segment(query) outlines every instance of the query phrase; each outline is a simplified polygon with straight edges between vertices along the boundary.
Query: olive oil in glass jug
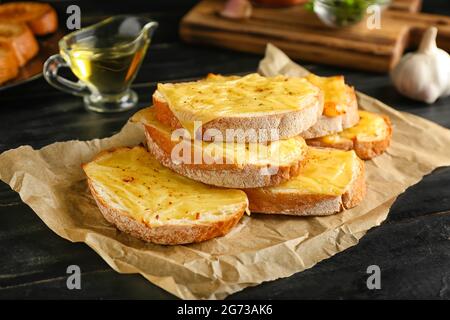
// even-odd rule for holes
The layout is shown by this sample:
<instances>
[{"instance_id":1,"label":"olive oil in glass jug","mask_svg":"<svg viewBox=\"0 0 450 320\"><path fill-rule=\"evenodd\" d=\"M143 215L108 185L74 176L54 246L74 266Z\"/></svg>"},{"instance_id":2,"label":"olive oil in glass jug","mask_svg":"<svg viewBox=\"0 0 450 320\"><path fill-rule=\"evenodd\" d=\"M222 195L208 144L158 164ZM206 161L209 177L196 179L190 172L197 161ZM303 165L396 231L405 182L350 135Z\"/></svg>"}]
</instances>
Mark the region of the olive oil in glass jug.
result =
<instances>
[{"instance_id":1,"label":"olive oil in glass jug","mask_svg":"<svg viewBox=\"0 0 450 320\"><path fill-rule=\"evenodd\" d=\"M64 37L59 43L60 53L49 58L44 67L44 76L49 83L57 88L75 95L83 96L86 108L98 112L118 112L128 110L137 104L137 94L130 88L145 55L157 23L146 18L129 16L117 16L105 20L97 24L72 33ZM79 80L78 82L72 82L58 75L59 67L69 67Z\"/></svg>"}]
</instances>

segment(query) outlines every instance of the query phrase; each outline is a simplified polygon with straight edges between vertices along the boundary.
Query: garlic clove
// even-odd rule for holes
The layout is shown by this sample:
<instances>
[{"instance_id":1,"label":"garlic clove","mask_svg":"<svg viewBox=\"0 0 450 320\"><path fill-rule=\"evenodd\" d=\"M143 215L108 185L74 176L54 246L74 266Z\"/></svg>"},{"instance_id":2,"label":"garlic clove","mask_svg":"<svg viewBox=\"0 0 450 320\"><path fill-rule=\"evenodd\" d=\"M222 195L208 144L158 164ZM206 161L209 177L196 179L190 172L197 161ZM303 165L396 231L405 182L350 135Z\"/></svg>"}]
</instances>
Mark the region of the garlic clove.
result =
<instances>
[{"instance_id":1,"label":"garlic clove","mask_svg":"<svg viewBox=\"0 0 450 320\"><path fill-rule=\"evenodd\" d=\"M252 12L252 7L251 3L247 0L228 0L225 5L222 11L220 11L220 15L226 18L233 19L243 19L248 18L251 16Z\"/></svg>"}]
</instances>

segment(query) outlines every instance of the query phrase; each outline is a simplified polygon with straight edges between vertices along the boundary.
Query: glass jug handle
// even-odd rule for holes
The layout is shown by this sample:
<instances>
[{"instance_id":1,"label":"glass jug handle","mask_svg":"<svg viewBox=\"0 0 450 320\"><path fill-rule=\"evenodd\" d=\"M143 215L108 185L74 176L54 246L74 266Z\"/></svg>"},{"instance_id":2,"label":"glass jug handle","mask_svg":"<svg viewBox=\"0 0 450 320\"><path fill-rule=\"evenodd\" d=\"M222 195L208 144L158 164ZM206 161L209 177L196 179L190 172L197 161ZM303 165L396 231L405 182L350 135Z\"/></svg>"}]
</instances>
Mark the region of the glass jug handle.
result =
<instances>
[{"instance_id":1,"label":"glass jug handle","mask_svg":"<svg viewBox=\"0 0 450 320\"><path fill-rule=\"evenodd\" d=\"M50 84L56 88L68 93L79 96L84 96L90 94L88 87L80 81L76 82L68 80L58 75L58 69L62 67L71 68L68 64L62 57L60 54L55 54L47 59L44 65L43 72L45 78L48 82Z\"/></svg>"}]
</instances>

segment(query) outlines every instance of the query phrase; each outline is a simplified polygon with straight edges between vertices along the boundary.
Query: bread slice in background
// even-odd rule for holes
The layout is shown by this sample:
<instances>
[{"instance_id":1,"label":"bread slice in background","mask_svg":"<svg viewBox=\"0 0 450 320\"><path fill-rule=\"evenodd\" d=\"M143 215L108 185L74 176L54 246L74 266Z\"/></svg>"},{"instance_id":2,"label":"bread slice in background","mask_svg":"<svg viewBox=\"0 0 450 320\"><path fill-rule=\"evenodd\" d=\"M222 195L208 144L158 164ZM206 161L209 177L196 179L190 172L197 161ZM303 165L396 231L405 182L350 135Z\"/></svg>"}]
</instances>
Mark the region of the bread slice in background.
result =
<instances>
[{"instance_id":1,"label":"bread slice in background","mask_svg":"<svg viewBox=\"0 0 450 320\"><path fill-rule=\"evenodd\" d=\"M10 42L0 40L0 85L16 77L19 71L19 67L15 53L11 46Z\"/></svg>"},{"instance_id":2,"label":"bread slice in background","mask_svg":"<svg viewBox=\"0 0 450 320\"><path fill-rule=\"evenodd\" d=\"M342 131L357 124L359 120L357 99L354 88L345 84L344 76L320 77L310 73L305 78L307 79L322 90L324 94L324 109L322 115L315 124L306 131L300 134L303 138L308 139L320 137Z\"/></svg>"},{"instance_id":3,"label":"bread slice in background","mask_svg":"<svg viewBox=\"0 0 450 320\"><path fill-rule=\"evenodd\" d=\"M193 141L189 139L172 139L172 129L156 120L156 108L147 108L138 112L132 117L132 121L139 122L144 125L148 149L163 165L188 178L208 184L222 187L235 188L246 188L276 185L288 180L297 175L306 158L307 146L303 138L297 136L289 139L275 141L267 144L247 143ZM172 153L179 155L180 146L184 146L188 157L186 161L182 159L174 159Z\"/></svg>"},{"instance_id":4,"label":"bread slice in background","mask_svg":"<svg viewBox=\"0 0 450 320\"><path fill-rule=\"evenodd\" d=\"M206 134L208 129L218 130L222 135L223 140L242 142L263 142L289 138L298 135L314 125L322 113L323 109L323 99L321 91L305 79L297 78L288 78L281 76L266 78L256 74L250 74L243 77L210 75L205 79L194 82L171 84L159 84L153 96L154 105L157 111L157 117L160 122L174 129L183 127L189 130L192 136L207 141L211 140L211 136ZM226 129L247 130L247 134L227 138ZM193 121L202 121L202 131L194 132ZM277 135L271 136L272 130L276 131Z\"/></svg>"},{"instance_id":5,"label":"bread slice in background","mask_svg":"<svg viewBox=\"0 0 450 320\"><path fill-rule=\"evenodd\" d=\"M15 54L19 66L23 66L25 64L38 53L39 47L37 42L33 34L26 24L20 23L12 23L4 22L0 17L0 41L9 43L11 47Z\"/></svg>"},{"instance_id":6,"label":"bread slice in background","mask_svg":"<svg viewBox=\"0 0 450 320\"><path fill-rule=\"evenodd\" d=\"M357 157L354 151L345 151L310 147L308 154L308 159L298 176L286 182L274 187L249 189L244 189L248 197L251 211L270 214L282 214L300 216L308 216L315 215L320 216L333 214L358 205L364 198L366 191L364 162Z\"/></svg>"},{"instance_id":7,"label":"bread slice in background","mask_svg":"<svg viewBox=\"0 0 450 320\"><path fill-rule=\"evenodd\" d=\"M217 188L196 182L179 175L161 165L141 146L130 148L118 148L102 152L90 162L82 166L88 178L88 185L92 195L105 219L114 225L120 230L142 240L159 244L184 244L203 241L226 234L235 226L247 209L248 203L245 193L239 190Z\"/></svg>"},{"instance_id":8,"label":"bread slice in background","mask_svg":"<svg viewBox=\"0 0 450 320\"><path fill-rule=\"evenodd\" d=\"M58 21L56 12L49 4L34 2L11 2L0 5L0 22L24 23L27 24L33 33L40 36L55 32L58 27Z\"/></svg>"},{"instance_id":9,"label":"bread slice in background","mask_svg":"<svg viewBox=\"0 0 450 320\"><path fill-rule=\"evenodd\" d=\"M358 124L339 133L315 139L308 139L306 144L313 146L327 147L345 150L354 150L359 157L364 160L369 160L381 154L389 147L392 135L392 127L390 119L386 115L378 114L360 110L359 112L360 120Z\"/></svg>"}]
</instances>

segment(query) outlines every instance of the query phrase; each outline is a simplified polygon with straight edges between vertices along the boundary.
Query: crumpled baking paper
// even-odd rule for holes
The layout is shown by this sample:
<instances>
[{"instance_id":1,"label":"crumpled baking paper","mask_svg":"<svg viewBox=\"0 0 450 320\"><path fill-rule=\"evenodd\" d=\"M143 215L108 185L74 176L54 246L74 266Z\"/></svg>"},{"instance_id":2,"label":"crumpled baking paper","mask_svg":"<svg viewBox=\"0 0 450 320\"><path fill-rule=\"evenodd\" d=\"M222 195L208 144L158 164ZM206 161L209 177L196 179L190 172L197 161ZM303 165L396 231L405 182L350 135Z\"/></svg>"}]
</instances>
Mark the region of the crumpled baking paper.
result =
<instances>
[{"instance_id":1,"label":"crumpled baking paper","mask_svg":"<svg viewBox=\"0 0 450 320\"><path fill-rule=\"evenodd\" d=\"M335 215L323 217L297 217L256 214L245 216L228 235L199 244L172 246L164 246L145 243L119 231L103 218L88 190L85 176L79 165L89 161L102 150L118 146L135 145L144 140L142 130L137 124L127 123L118 134L110 138L87 141L71 141L54 143L37 151L26 145L0 154L0 179L10 185L44 222L48 227L60 236L74 242L84 242L93 249L115 270L122 273L140 273L151 282L181 298L188 299L221 299L244 288L291 275L312 267L317 263L357 244L367 231L383 222L397 196L437 167L450 165L450 131L434 123L413 115L397 111L371 97L358 93L360 107L367 110L386 114L391 118L394 128L392 143L386 153L366 163L368 193L360 206ZM270 45L266 57L261 63L260 72L267 74L278 74L298 75L305 70L291 61L280 51Z\"/></svg>"}]
</instances>

